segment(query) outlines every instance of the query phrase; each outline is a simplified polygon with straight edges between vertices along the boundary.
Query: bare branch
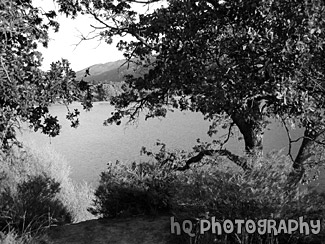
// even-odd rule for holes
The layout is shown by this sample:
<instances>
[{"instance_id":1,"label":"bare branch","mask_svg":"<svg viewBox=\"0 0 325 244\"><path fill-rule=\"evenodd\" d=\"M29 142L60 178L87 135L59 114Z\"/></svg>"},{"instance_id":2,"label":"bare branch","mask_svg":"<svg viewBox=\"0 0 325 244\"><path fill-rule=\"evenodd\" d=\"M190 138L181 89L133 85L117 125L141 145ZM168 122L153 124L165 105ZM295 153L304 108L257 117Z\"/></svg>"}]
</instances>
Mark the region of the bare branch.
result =
<instances>
[{"instance_id":1,"label":"bare branch","mask_svg":"<svg viewBox=\"0 0 325 244\"><path fill-rule=\"evenodd\" d=\"M159 51L159 47L155 47L146 42L146 40L133 30L129 29L131 28L125 27L121 28L116 26L117 27L112 26L108 24L98 17L98 15L90 10L88 10L89 12L95 19L96 20L101 23L105 27L99 27L91 26L94 28L99 29L103 29L107 28L120 33L118 34L122 35L123 32L130 34L135 37L138 41L150 49L158 52Z\"/></svg>"},{"instance_id":2,"label":"bare branch","mask_svg":"<svg viewBox=\"0 0 325 244\"><path fill-rule=\"evenodd\" d=\"M296 161L294 160L291 152L292 150L292 142L294 141L292 141L290 133L288 128L286 124L286 121L281 117L282 122L285 128L288 138L289 142L289 146L288 155L292 161L292 162Z\"/></svg>"},{"instance_id":3,"label":"bare branch","mask_svg":"<svg viewBox=\"0 0 325 244\"><path fill-rule=\"evenodd\" d=\"M130 121L131 121L135 120L136 116L137 118L141 110L142 112L143 108L143 107L146 101L146 98L144 98L140 100L135 103L140 105L136 105L134 110L133 113L130 114Z\"/></svg>"},{"instance_id":4,"label":"bare branch","mask_svg":"<svg viewBox=\"0 0 325 244\"><path fill-rule=\"evenodd\" d=\"M76 49L83 41L92 40L97 38L101 35L98 34L94 35L95 36L87 37L94 32L96 31L91 31L86 35L88 36L84 36L79 30L80 34L80 41L77 43L72 45L76 46L75 47L74 50L76 50ZM100 41L97 47L99 46L101 42Z\"/></svg>"},{"instance_id":5,"label":"bare branch","mask_svg":"<svg viewBox=\"0 0 325 244\"><path fill-rule=\"evenodd\" d=\"M157 2L160 2L162 0L147 0L149 1L141 0L128 0L128 2L134 3L149 4Z\"/></svg>"},{"instance_id":6,"label":"bare branch","mask_svg":"<svg viewBox=\"0 0 325 244\"><path fill-rule=\"evenodd\" d=\"M211 156L215 154L219 154L221 156L225 156L236 164L242 168L246 171L251 170L251 168L247 165L247 161L243 158L239 157L239 156L232 153L229 150L225 149L221 149L219 150L204 150L200 152L200 153L186 161L185 165L181 167L178 167L177 170L182 171L189 169L191 164L196 163L202 160L204 156Z\"/></svg>"},{"instance_id":7,"label":"bare branch","mask_svg":"<svg viewBox=\"0 0 325 244\"><path fill-rule=\"evenodd\" d=\"M223 146L229 141L231 134L232 129L235 124L236 123L232 122L229 127L229 128L228 132L227 137L221 145L220 148L222 149Z\"/></svg>"},{"instance_id":8,"label":"bare branch","mask_svg":"<svg viewBox=\"0 0 325 244\"><path fill-rule=\"evenodd\" d=\"M300 140L304 138L304 136L300 136L302 137L298 137L298 138L294 140L290 140L294 143L297 142Z\"/></svg>"},{"instance_id":9,"label":"bare branch","mask_svg":"<svg viewBox=\"0 0 325 244\"><path fill-rule=\"evenodd\" d=\"M114 31L127 32L128 28L120 28L109 25L101 19L98 16L98 15L89 9L88 10L89 14L91 14L95 19L96 20L101 23L101 24L105 26L106 27L100 27L100 29L108 28L114 30Z\"/></svg>"},{"instance_id":10,"label":"bare branch","mask_svg":"<svg viewBox=\"0 0 325 244\"><path fill-rule=\"evenodd\" d=\"M90 23L90 27L92 27L94 29L105 29L108 27L104 26L106 27L100 26L102 27L98 26L95 26L91 24Z\"/></svg>"}]
</instances>

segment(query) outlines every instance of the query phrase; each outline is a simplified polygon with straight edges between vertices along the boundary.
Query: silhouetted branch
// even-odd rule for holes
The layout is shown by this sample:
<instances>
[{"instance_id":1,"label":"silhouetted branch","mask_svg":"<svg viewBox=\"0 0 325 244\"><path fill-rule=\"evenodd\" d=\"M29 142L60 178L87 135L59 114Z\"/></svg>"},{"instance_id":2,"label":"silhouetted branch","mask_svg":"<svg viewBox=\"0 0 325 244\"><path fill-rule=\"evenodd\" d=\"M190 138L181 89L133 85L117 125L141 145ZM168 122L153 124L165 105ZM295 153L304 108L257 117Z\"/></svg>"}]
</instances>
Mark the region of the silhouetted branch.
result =
<instances>
[{"instance_id":1,"label":"silhouetted branch","mask_svg":"<svg viewBox=\"0 0 325 244\"><path fill-rule=\"evenodd\" d=\"M162 0L147 0L149 1L141 0L128 0L128 2L137 3L145 4L149 4L157 2L160 2Z\"/></svg>"},{"instance_id":2,"label":"silhouetted branch","mask_svg":"<svg viewBox=\"0 0 325 244\"><path fill-rule=\"evenodd\" d=\"M92 40L97 38L101 36L98 34L95 35L90 37L88 36L90 35L95 32L95 30L91 31L87 34L87 36L85 36L78 30L80 34L80 39L78 43L74 44L75 46L74 50L76 50L77 47L84 41ZM101 44L101 41L99 41L99 43L97 47Z\"/></svg>"},{"instance_id":3,"label":"silhouetted branch","mask_svg":"<svg viewBox=\"0 0 325 244\"><path fill-rule=\"evenodd\" d=\"M124 27L112 26L108 24L98 17L98 15L90 10L91 9L88 9L89 13L99 22L104 25L104 27L100 27L100 29L107 28L117 32L120 34L124 32L125 33L131 34L133 36L141 43L147 47L152 50L159 51L159 49L158 48L153 46L146 42L146 40L142 37L134 30L130 29L132 28ZM98 28L94 26L92 26L95 28Z\"/></svg>"},{"instance_id":4,"label":"silhouetted branch","mask_svg":"<svg viewBox=\"0 0 325 244\"><path fill-rule=\"evenodd\" d=\"M282 122L285 128L288 138L289 142L289 146L288 155L292 161L292 162L296 161L294 160L292 155L291 153L292 149L292 145L293 141L292 141L290 133L288 128L286 124L286 121L281 117Z\"/></svg>"},{"instance_id":5,"label":"silhouetted branch","mask_svg":"<svg viewBox=\"0 0 325 244\"><path fill-rule=\"evenodd\" d=\"M229 141L231 134L232 129L235 124L236 123L232 122L229 127L227 137L221 145L220 149L221 147L221 150L223 146Z\"/></svg>"},{"instance_id":6,"label":"silhouetted branch","mask_svg":"<svg viewBox=\"0 0 325 244\"><path fill-rule=\"evenodd\" d=\"M219 150L204 150L199 153L195 156L186 161L185 165L181 167L178 167L177 170L182 171L189 169L191 164L196 163L202 160L204 156L212 156L216 154L218 154L221 156L225 156L236 164L242 168L246 171L252 169L247 165L247 161L243 158L239 157L239 156L232 153L226 149L221 149Z\"/></svg>"}]
</instances>

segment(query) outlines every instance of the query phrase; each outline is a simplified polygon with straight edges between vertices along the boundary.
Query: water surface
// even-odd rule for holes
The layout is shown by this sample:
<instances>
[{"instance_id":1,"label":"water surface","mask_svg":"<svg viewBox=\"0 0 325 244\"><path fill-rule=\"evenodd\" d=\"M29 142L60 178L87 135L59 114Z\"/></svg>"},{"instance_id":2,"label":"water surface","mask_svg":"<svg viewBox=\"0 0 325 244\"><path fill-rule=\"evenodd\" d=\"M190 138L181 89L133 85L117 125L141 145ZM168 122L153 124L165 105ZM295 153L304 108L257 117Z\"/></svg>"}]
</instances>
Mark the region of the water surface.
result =
<instances>
[{"instance_id":1,"label":"water surface","mask_svg":"<svg viewBox=\"0 0 325 244\"><path fill-rule=\"evenodd\" d=\"M108 118L113 109L108 103L97 102L90 112L82 111L82 106L79 104L74 104L71 108L77 108L81 111L80 120L80 126L76 129L70 127L69 122L65 118L67 111L64 105L55 105L50 108L52 114L58 116L62 127L61 134L54 138L49 138L48 136L28 130L24 130L23 137L25 141L32 142L39 147L50 146L57 152L65 157L71 167L72 171L71 177L77 181L84 180L91 183L97 183L101 172L105 170L108 162L114 162L117 160L124 162L132 162L136 160L145 160L145 158L141 158L139 153L143 145L148 148L157 149L155 146L157 140L166 143L167 147L188 150L195 146L198 138L202 141L210 142L227 133L227 131L220 129L217 135L211 138L207 134L209 127L209 122L204 120L202 114L198 113L176 111L167 114L166 118L162 119L155 118L145 121L142 116L136 125L118 125L103 126L103 121ZM266 131L264 138L264 153L274 150L279 150L285 148L288 141L284 128L279 123L272 123ZM242 154L244 147L244 142L236 140L241 136L238 131L227 143L226 148L237 154ZM299 143L293 144L293 154L298 150ZM301 133L301 129L293 132L296 137Z\"/></svg>"}]
</instances>

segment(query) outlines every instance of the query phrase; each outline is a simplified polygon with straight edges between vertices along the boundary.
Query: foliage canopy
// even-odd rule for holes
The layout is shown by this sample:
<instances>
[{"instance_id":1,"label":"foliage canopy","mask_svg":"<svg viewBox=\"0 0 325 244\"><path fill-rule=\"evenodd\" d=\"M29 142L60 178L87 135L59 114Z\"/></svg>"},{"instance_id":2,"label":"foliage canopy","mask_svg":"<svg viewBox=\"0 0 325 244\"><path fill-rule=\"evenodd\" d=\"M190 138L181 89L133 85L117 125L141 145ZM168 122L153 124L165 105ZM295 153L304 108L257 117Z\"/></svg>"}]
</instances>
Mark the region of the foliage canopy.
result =
<instances>
[{"instance_id":1,"label":"foliage canopy","mask_svg":"<svg viewBox=\"0 0 325 244\"><path fill-rule=\"evenodd\" d=\"M306 128L301 147L295 160L294 167L299 169L308 156L307 151L315 142L322 144L319 138L324 129L324 36L325 3L319 0L250 0L220 1L170 0L166 1L150 0L121 0L117 1L85 0L76 5L69 2L58 0L62 12L74 16L79 13L92 15L98 22L94 29L99 37L110 44L114 36L132 35L132 41L119 41L118 46L124 53L129 62L134 62L147 71L144 75L128 76L127 83L123 93L112 100L112 104L116 106L116 112L105 122L109 123L118 122L124 117L134 120L144 109L148 117L165 116L168 110L174 108L184 110L199 111L212 121L210 133L216 132L216 128L228 118L229 133L235 124L244 136L246 152L250 153L261 151L263 132L270 118L280 119L288 130L289 124ZM141 13L133 10L136 3L147 6L147 12ZM150 7L161 3L161 7ZM294 142L288 133L290 143Z\"/></svg>"},{"instance_id":2,"label":"foliage canopy","mask_svg":"<svg viewBox=\"0 0 325 244\"><path fill-rule=\"evenodd\" d=\"M86 91L88 88L87 83L75 81L75 73L71 68L67 60L64 60L52 63L50 70L45 72L40 69L42 58L41 53L37 51L37 46L40 44L47 47L49 39L48 32L51 27L58 32L59 25L55 20L56 15L55 11L44 12L43 10L33 7L31 0L21 1L23 0L1 0L0 5L0 95L0 135L1 147L7 147L16 140L16 130L20 128L20 122L27 122L35 131L40 130L44 133L50 136L55 136L59 134L60 126L56 117L50 115L48 108L50 104L57 102L61 102L67 105L73 101L81 98L82 91ZM71 121L73 126L77 126L78 122L76 118L78 111L69 111L67 117ZM89 101L87 99L83 102L85 107L89 107Z\"/></svg>"}]
</instances>

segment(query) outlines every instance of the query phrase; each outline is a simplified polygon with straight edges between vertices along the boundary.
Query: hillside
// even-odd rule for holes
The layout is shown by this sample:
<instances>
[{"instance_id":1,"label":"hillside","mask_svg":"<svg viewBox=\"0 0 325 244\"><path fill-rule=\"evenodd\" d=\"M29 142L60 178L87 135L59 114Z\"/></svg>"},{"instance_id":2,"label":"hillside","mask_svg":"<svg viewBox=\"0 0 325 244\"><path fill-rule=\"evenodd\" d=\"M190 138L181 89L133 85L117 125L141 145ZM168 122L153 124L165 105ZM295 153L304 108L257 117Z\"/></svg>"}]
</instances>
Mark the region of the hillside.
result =
<instances>
[{"instance_id":1,"label":"hillside","mask_svg":"<svg viewBox=\"0 0 325 244\"><path fill-rule=\"evenodd\" d=\"M83 78L84 80L92 82L95 84L101 83L101 84L105 83L105 84L113 82L120 82L124 80L124 75L132 72L132 68L128 68L126 63L125 65L125 60L116 60L118 61L103 63L105 64L96 64L86 68L77 72L76 73L76 78L79 79ZM84 77L85 73L88 68L89 68L89 70L90 76Z\"/></svg>"},{"instance_id":2,"label":"hillside","mask_svg":"<svg viewBox=\"0 0 325 244\"><path fill-rule=\"evenodd\" d=\"M125 60L116 60L118 61L103 63L105 64L96 64L76 72L76 77L78 81L82 79L91 83L95 85L98 85L93 92L94 101L108 101L112 96L116 96L122 92L122 87L125 75L133 72L133 68L128 66ZM89 75L85 78L86 70L89 69Z\"/></svg>"}]
</instances>

